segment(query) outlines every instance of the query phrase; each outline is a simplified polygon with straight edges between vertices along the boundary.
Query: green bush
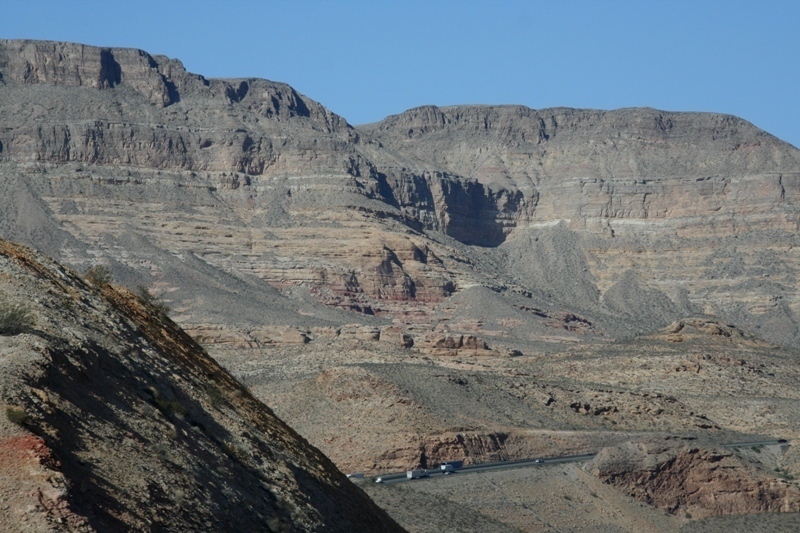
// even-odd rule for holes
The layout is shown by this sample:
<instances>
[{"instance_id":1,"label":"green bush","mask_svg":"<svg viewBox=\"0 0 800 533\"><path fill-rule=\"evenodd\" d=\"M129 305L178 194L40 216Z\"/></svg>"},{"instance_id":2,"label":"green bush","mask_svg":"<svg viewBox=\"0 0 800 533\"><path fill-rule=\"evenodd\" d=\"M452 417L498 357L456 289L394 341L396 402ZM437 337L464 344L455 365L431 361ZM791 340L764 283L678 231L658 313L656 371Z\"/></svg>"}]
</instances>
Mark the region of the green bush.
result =
<instances>
[{"instance_id":1,"label":"green bush","mask_svg":"<svg viewBox=\"0 0 800 533\"><path fill-rule=\"evenodd\" d=\"M152 313L163 315L167 315L170 311L170 307L160 300L160 298L153 294L144 286L139 286L137 289L137 295L145 307Z\"/></svg>"},{"instance_id":2,"label":"green bush","mask_svg":"<svg viewBox=\"0 0 800 533\"><path fill-rule=\"evenodd\" d=\"M9 421L17 425L22 426L26 424L28 418L27 414L24 409L18 407L10 406L6 408L6 415Z\"/></svg>"},{"instance_id":3,"label":"green bush","mask_svg":"<svg viewBox=\"0 0 800 533\"><path fill-rule=\"evenodd\" d=\"M112 282L112 276L110 271L105 265L95 265L87 270L84 277L92 285L96 287L102 287Z\"/></svg>"},{"instance_id":4,"label":"green bush","mask_svg":"<svg viewBox=\"0 0 800 533\"><path fill-rule=\"evenodd\" d=\"M0 335L16 335L32 329L35 324L35 315L27 305L22 303L15 303L4 300L0 300Z\"/></svg>"},{"instance_id":5,"label":"green bush","mask_svg":"<svg viewBox=\"0 0 800 533\"><path fill-rule=\"evenodd\" d=\"M170 401L157 398L154 400L157 407L165 414L171 414L181 418L185 417L188 413L188 409L177 401Z\"/></svg>"}]
</instances>

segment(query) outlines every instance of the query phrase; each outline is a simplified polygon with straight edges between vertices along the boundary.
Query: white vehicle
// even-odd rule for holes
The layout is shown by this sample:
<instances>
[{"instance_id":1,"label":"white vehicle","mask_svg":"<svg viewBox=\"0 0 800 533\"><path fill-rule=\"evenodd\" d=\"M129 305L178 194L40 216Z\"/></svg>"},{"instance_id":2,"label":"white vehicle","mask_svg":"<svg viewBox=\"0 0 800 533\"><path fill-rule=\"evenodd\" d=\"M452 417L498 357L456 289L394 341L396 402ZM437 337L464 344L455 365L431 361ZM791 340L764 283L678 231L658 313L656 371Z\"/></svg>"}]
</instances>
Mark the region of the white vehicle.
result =
<instances>
[{"instance_id":1,"label":"white vehicle","mask_svg":"<svg viewBox=\"0 0 800 533\"><path fill-rule=\"evenodd\" d=\"M423 469L418 469L420 470L411 470L407 471L407 479L417 479L422 478L429 477L427 470Z\"/></svg>"},{"instance_id":2,"label":"white vehicle","mask_svg":"<svg viewBox=\"0 0 800 533\"><path fill-rule=\"evenodd\" d=\"M383 479L380 477L379 477L374 480L375 483L383 483Z\"/></svg>"}]
</instances>

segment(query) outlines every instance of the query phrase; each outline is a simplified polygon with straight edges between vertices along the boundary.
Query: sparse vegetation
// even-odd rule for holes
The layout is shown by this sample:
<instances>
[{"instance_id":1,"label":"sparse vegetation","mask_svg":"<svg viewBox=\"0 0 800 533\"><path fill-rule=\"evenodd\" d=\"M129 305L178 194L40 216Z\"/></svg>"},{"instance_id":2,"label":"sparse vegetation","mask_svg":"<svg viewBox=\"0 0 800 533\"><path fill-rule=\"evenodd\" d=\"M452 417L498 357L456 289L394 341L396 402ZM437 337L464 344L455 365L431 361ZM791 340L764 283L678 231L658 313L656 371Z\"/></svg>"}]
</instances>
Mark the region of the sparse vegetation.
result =
<instances>
[{"instance_id":1,"label":"sparse vegetation","mask_svg":"<svg viewBox=\"0 0 800 533\"><path fill-rule=\"evenodd\" d=\"M165 461L169 460L170 455L169 454L169 449L166 445L162 443L157 443L159 444L154 445L152 449L155 454L162 460Z\"/></svg>"},{"instance_id":2,"label":"sparse vegetation","mask_svg":"<svg viewBox=\"0 0 800 533\"><path fill-rule=\"evenodd\" d=\"M137 289L136 293L144 306L152 313L166 316L171 310L169 306L164 303L159 297L153 294L144 286L140 285Z\"/></svg>"},{"instance_id":3,"label":"sparse vegetation","mask_svg":"<svg viewBox=\"0 0 800 533\"><path fill-rule=\"evenodd\" d=\"M222 407L226 402L226 397L218 388L214 386L210 386L207 391L208 395L209 401L214 408L218 409Z\"/></svg>"},{"instance_id":4,"label":"sparse vegetation","mask_svg":"<svg viewBox=\"0 0 800 533\"><path fill-rule=\"evenodd\" d=\"M223 444L223 448L227 454L232 458L240 462L244 462L248 458L248 454L247 450L243 447L237 444L230 442L226 442L228 443Z\"/></svg>"},{"instance_id":5,"label":"sparse vegetation","mask_svg":"<svg viewBox=\"0 0 800 533\"><path fill-rule=\"evenodd\" d=\"M99 288L112 282L112 276L110 271L105 265L95 265L87 270L84 276L87 281L92 285Z\"/></svg>"},{"instance_id":6,"label":"sparse vegetation","mask_svg":"<svg viewBox=\"0 0 800 533\"><path fill-rule=\"evenodd\" d=\"M10 406L6 408L6 415L9 421L19 426L25 426L28 419L28 416L26 412L23 408L14 406Z\"/></svg>"},{"instance_id":7,"label":"sparse vegetation","mask_svg":"<svg viewBox=\"0 0 800 533\"><path fill-rule=\"evenodd\" d=\"M32 310L25 304L8 301L7 299L0 299L0 335L16 335L32 329L35 324L35 316Z\"/></svg>"},{"instance_id":8,"label":"sparse vegetation","mask_svg":"<svg viewBox=\"0 0 800 533\"><path fill-rule=\"evenodd\" d=\"M177 401L170 401L159 398L155 398L154 401L157 407L166 415L173 415L183 419L188 413L188 409L179 402Z\"/></svg>"}]
</instances>

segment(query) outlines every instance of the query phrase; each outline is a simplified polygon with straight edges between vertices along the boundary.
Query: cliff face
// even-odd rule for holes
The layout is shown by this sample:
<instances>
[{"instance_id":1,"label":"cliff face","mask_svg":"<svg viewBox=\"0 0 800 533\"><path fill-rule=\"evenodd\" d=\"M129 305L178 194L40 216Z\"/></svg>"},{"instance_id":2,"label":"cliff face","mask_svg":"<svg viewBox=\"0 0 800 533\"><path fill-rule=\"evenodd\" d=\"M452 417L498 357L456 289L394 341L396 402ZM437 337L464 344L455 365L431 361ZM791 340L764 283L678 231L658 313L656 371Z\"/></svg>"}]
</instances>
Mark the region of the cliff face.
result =
<instances>
[{"instance_id":1,"label":"cliff face","mask_svg":"<svg viewBox=\"0 0 800 533\"><path fill-rule=\"evenodd\" d=\"M618 316L638 316L663 323L678 308L723 316L781 343L796 343L798 302L785 294L798 269L798 258L794 251L800 189L800 151L738 118L706 113L672 113L649 109L624 109L611 112L560 108L537 110L516 106L420 107L361 128L384 146L480 184L493 193L520 200L504 204L511 207L499 249L505 251L510 272L528 289L545 288L576 307L610 309ZM646 303L636 296L635 283L655 296Z\"/></svg>"},{"instance_id":2,"label":"cliff face","mask_svg":"<svg viewBox=\"0 0 800 533\"><path fill-rule=\"evenodd\" d=\"M0 304L3 326L10 324L7 308L27 309L27 318L14 329L1 328L0 343L3 365L0 383L4 413L0 426L0 489L7 504L0 513L3 530L129 530L156 529L212 531L237 529L280 531L366 531L401 530L315 448L288 427L217 364L173 322L123 288L112 286L93 287L65 268L28 249L0 241Z\"/></svg>"},{"instance_id":3,"label":"cliff face","mask_svg":"<svg viewBox=\"0 0 800 533\"><path fill-rule=\"evenodd\" d=\"M800 302L790 289L800 269L797 242L800 151L738 118L710 113L673 113L647 109L604 111L558 108L539 111L517 106L422 107L358 128L284 84L255 79L211 80L187 72L178 61L136 50L33 41L1 41L0 46L0 171L0 226L5 236L32 244L82 269L103 256L118 278L134 283L159 283L172 294L182 323L206 327L224 322L267 324L239 298L244 282L255 299L286 309L280 321L301 324L309 314L274 292L304 285L320 304L387 317L432 316L434 305L466 287L480 286L529 296L531 308L575 313L611 337L651 329L688 314L716 314L784 345L798 342ZM316 326L354 320L316 308Z\"/></svg>"}]
</instances>

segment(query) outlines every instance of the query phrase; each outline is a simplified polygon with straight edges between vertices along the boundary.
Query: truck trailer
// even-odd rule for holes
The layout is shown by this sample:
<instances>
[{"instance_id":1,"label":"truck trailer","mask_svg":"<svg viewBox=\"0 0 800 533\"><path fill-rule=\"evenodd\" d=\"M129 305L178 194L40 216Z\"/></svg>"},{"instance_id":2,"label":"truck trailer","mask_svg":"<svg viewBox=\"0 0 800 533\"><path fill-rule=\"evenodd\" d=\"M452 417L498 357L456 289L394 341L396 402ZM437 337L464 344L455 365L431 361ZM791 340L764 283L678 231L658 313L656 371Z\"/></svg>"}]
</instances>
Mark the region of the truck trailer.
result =
<instances>
[{"instance_id":1,"label":"truck trailer","mask_svg":"<svg viewBox=\"0 0 800 533\"><path fill-rule=\"evenodd\" d=\"M407 479L417 479L422 478L429 477L428 471L424 469L420 469L418 470L411 470L407 471Z\"/></svg>"}]
</instances>

